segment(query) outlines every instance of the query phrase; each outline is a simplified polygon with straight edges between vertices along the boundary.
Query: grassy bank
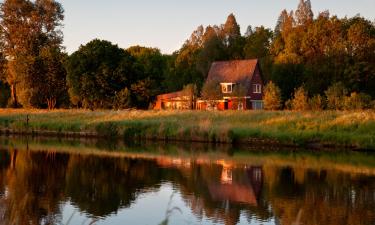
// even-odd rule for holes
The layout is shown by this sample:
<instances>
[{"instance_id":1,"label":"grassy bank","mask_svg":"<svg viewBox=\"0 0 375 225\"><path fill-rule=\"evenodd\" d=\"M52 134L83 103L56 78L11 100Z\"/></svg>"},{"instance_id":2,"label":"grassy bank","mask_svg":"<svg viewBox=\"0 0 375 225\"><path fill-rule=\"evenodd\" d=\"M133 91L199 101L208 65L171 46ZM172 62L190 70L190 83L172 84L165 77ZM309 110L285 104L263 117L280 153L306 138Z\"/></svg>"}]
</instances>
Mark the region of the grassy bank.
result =
<instances>
[{"instance_id":1,"label":"grassy bank","mask_svg":"<svg viewBox=\"0 0 375 225\"><path fill-rule=\"evenodd\" d=\"M296 112L284 111L276 112L254 111L239 112L235 111L219 112L193 111L99 111L94 112L81 110L59 110L50 112L41 110L0 110L0 129L2 134L11 133L28 133L36 135L73 136L116 137L135 139L155 139L164 140L236 143L278 144L304 146L334 146L367 149L375 149L375 112L371 111L355 112L338 112L334 111L312 112ZM29 114L29 122L26 121Z\"/></svg>"}]
</instances>

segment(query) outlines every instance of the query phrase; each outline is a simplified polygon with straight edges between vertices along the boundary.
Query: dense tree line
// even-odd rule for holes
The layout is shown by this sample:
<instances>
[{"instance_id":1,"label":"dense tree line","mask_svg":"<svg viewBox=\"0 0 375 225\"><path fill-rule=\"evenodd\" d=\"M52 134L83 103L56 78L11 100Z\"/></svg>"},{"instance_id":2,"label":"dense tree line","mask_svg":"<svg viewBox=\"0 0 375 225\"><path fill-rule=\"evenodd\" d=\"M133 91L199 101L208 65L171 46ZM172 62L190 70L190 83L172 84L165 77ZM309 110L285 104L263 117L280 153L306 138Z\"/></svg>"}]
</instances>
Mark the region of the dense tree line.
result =
<instances>
[{"instance_id":1,"label":"dense tree line","mask_svg":"<svg viewBox=\"0 0 375 225\"><path fill-rule=\"evenodd\" d=\"M358 16L351 18L340 18L331 15L326 11L314 16L309 0L301 0L295 12L282 11L273 30L262 27L248 27L243 36L234 15L230 14L224 24L197 27L179 50L170 55L162 55L158 49L134 46L124 50L107 41L96 39L82 46L70 56L66 54L62 45L63 35L61 29L64 17L62 5L52 0L5 0L0 6L0 106L48 108L61 107L106 108L149 108L157 94L181 90L185 85L194 84L201 91L211 65L212 61L256 58L260 59L264 80L276 86L272 93L280 93L280 99L273 99L277 109L291 106L298 90L305 95L312 105L321 105L326 108L344 109L345 96L348 103L350 97L364 99L375 98L375 23ZM328 95L338 84L345 90L339 107L331 107Z\"/></svg>"}]
</instances>

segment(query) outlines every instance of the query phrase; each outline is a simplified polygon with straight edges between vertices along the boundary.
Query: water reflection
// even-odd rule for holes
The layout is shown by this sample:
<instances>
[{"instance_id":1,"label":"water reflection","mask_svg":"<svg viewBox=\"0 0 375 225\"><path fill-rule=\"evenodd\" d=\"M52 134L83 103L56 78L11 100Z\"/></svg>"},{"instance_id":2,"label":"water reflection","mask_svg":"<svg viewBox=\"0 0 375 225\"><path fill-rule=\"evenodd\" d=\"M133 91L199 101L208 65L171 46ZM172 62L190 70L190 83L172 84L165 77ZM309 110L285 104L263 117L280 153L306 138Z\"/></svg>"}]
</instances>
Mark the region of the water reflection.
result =
<instances>
[{"instance_id":1,"label":"water reflection","mask_svg":"<svg viewBox=\"0 0 375 225\"><path fill-rule=\"evenodd\" d=\"M302 162L284 164L285 155L260 156L246 155L237 160L232 160L236 155L221 159L216 158L209 160L203 156L179 156L180 154L172 156L160 155L153 153L152 157L135 155L82 153L78 150L73 154L68 151L32 149L28 150L21 147L12 147L6 146L0 152L0 225L47 224L65 224L69 216L63 210L68 202L87 217L87 223L97 219L99 224L111 224L109 218L120 217L125 212L143 214L138 224L157 224L162 221L154 221L136 207L140 198L147 202L149 197L146 193L156 193L164 188L166 183L171 185L183 201L177 205L182 211L182 216L185 216L183 224L190 223L251 224L295 224L314 225L319 224L332 225L341 224L362 225L375 224L375 169L371 166L351 165L347 162L337 165L328 165L315 168L307 164L315 162L304 156ZM365 156L367 165L374 157ZM169 224L176 224L171 216ZM165 196L167 203L169 196ZM359 173L356 167L361 168Z\"/></svg>"}]
</instances>

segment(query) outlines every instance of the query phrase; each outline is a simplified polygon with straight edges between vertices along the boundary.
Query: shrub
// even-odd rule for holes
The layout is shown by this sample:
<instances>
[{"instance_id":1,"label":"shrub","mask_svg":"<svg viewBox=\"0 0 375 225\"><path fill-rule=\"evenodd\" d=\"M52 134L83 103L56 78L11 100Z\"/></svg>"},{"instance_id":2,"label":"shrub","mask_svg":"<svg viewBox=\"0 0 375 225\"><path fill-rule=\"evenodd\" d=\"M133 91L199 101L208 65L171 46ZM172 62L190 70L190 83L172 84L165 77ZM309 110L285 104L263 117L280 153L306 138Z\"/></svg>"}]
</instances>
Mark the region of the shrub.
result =
<instances>
[{"instance_id":1,"label":"shrub","mask_svg":"<svg viewBox=\"0 0 375 225\"><path fill-rule=\"evenodd\" d=\"M369 95L362 93L360 93L352 92L350 96L348 96L344 97L343 109L348 110L359 110L371 108L371 98Z\"/></svg>"},{"instance_id":2,"label":"shrub","mask_svg":"<svg viewBox=\"0 0 375 225\"><path fill-rule=\"evenodd\" d=\"M344 99L348 92L344 85L340 82L338 82L329 87L325 92L325 94L327 98L327 108L333 110L338 110L343 109L344 101Z\"/></svg>"},{"instance_id":3,"label":"shrub","mask_svg":"<svg viewBox=\"0 0 375 225\"><path fill-rule=\"evenodd\" d=\"M281 92L280 88L271 81L265 86L264 93L264 99L263 97L264 102L264 106L266 110L277 110L281 108Z\"/></svg>"},{"instance_id":4,"label":"shrub","mask_svg":"<svg viewBox=\"0 0 375 225\"><path fill-rule=\"evenodd\" d=\"M294 97L292 100L291 104L292 106L292 110L301 111L307 110L309 109L307 92L305 90L302 86L297 89L296 89L294 93Z\"/></svg>"},{"instance_id":5,"label":"shrub","mask_svg":"<svg viewBox=\"0 0 375 225\"><path fill-rule=\"evenodd\" d=\"M120 91L121 92L116 93L116 95L114 99L114 103L113 104L115 109L125 109L131 107L131 95L130 91L126 88L125 88Z\"/></svg>"},{"instance_id":6,"label":"shrub","mask_svg":"<svg viewBox=\"0 0 375 225\"><path fill-rule=\"evenodd\" d=\"M321 95L317 95L313 96L310 100L309 98L309 105L310 109L315 111L319 111L324 109L324 101Z\"/></svg>"}]
</instances>

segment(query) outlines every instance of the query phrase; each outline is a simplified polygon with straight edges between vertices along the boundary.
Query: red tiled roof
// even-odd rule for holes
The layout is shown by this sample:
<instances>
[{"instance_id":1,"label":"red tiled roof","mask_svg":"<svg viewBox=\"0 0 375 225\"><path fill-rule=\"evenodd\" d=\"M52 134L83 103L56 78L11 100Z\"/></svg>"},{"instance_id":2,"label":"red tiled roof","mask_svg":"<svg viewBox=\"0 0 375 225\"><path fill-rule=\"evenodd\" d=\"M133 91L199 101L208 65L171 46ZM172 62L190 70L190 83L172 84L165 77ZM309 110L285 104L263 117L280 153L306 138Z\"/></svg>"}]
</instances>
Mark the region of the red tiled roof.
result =
<instances>
[{"instance_id":1,"label":"red tiled roof","mask_svg":"<svg viewBox=\"0 0 375 225\"><path fill-rule=\"evenodd\" d=\"M213 62L212 64L207 78L207 82L212 81L217 81L221 83L240 83L245 85L249 81L251 80L256 68L258 61L257 59L251 59L249 60L239 60L225 61Z\"/></svg>"}]
</instances>

